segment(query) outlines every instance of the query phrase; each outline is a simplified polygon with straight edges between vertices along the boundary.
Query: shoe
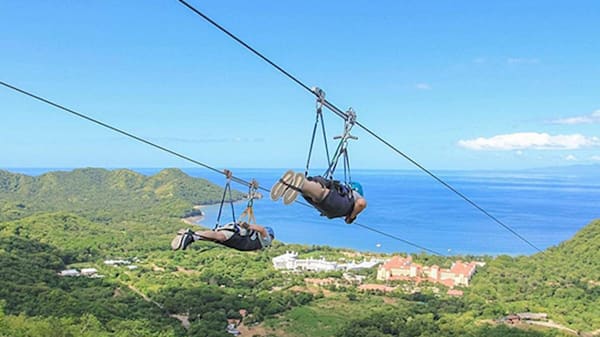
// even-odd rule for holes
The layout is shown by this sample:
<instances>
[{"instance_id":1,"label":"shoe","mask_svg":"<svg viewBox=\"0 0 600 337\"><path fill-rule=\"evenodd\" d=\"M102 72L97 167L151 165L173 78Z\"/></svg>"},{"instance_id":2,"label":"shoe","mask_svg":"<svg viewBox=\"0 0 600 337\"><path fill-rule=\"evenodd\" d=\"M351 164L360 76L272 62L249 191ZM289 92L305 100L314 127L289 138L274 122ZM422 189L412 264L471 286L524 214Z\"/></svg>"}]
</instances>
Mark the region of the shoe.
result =
<instances>
[{"instance_id":1,"label":"shoe","mask_svg":"<svg viewBox=\"0 0 600 337\"><path fill-rule=\"evenodd\" d=\"M305 177L303 173L296 173L292 182L288 188L285 192L283 198L283 202L286 206L292 203L296 200L298 193L301 192L301 189L304 183Z\"/></svg>"},{"instance_id":2,"label":"shoe","mask_svg":"<svg viewBox=\"0 0 600 337\"><path fill-rule=\"evenodd\" d=\"M295 177L295 173L291 170L289 170L283 174L282 178L277 181L272 187L270 192L270 196L273 201L276 201L283 196L285 192L288 187L293 181Z\"/></svg>"},{"instance_id":3,"label":"shoe","mask_svg":"<svg viewBox=\"0 0 600 337\"><path fill-rule=\"evenodd\" d=\"M176 236L172 241L171 244L172 249L175 250L181 249L184 250L194 241L193 235L194 233L192 230L188 229L183 229L179 231L178 232Z\"/></svg>"},{"instance_id":4,"label":"shoe","mask_svg":"<svg viewBox=\"0 0 600 337\"><path fill-rule=\"evenodd\" d=\"M346 224L351 224L356 220L357 216L352 217L348 216L345 219Z\"/></svg>"}]
</instances>

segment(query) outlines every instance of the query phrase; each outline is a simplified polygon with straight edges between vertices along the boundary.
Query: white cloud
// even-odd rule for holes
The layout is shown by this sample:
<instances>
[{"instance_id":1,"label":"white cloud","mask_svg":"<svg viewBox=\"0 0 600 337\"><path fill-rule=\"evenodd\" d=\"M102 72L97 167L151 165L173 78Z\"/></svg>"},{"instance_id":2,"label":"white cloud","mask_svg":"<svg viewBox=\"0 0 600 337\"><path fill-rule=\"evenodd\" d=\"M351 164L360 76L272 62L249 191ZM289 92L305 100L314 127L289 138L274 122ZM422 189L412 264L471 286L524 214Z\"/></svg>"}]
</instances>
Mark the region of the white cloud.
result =
<instances>
[{"instance_id":1,"label":"white cloud","mask_svg":"<svg viewBox=\"0 0 600 337\"><path fill-rule=\"evenodd\" d=\"M431 86L429 84L425 83L417 83L415 86L416 89L423 90L430 90L431 88Z\"/></svg>"},{"instance_id":2,"label":"white cloud","mask_svg":"<svg viewBox=\"0 0 600 337\"><path fill-rule=\"evenodd\" d=\"M526 133L519 133L499 135L488 138L481 137L469 140L459 140L458 145L465 148L473 150L521 150L525 149L548 150L569 150L578 149L586 147L591 147L600 146L600 138L596 137L587 137L580 134L562 135L550 135L546 133L524 132Z\"/></svg>"},{"instance_id":3,"label":"white cloud","mask_svg":"<svg viewBox=\"0 0 600 337\"><path fill-rule=\"evenodd\" d=\"M577 160L576 156L575 156L571 154L570 154L566 156L565 155L565 160L570 161L575 161Z\"/></svg>"},{"instance_id":4,"label":"white cloud","mask_svg":"<svg viewBox=\"0 0 600 337\"><path fill-rule=\"evenodd\" d=\"M514 153L518 156L523 156L524 154L524 152L520 150L519 150Z\"/></svg>"},{"instance_id":5,"label":"white cloud","mask_svg":"<svg viewBox=\"0 0 600 337\"><path fill-rule=\"evenodd\" d=\"M565 124L569 125L584 124L589 124L600 123L600 110L597 110L588 115L571 117L567 118L559 119L552 121L552 123L557 124Z\"/></svg>"},{"instance_id":6,"label":"white cloud","mask_svg":"<svg viewBox=\"0 0 600 337\"><path fill-rule=\"evenodd\" d=\"M597 155L590 157L591 160L596 161L600 161L600 155Z\"/></svg>"},{"instance_id":7,"label":"white cloud","mask_svg":"<svg viewBox=\"0 0 600 337\"><path fill-rule=\"evenodd\" d=\"M540 62L539 59L535 58L508 58L507 61L508 64L537 64Z\"/></svg>"}]
</instances>

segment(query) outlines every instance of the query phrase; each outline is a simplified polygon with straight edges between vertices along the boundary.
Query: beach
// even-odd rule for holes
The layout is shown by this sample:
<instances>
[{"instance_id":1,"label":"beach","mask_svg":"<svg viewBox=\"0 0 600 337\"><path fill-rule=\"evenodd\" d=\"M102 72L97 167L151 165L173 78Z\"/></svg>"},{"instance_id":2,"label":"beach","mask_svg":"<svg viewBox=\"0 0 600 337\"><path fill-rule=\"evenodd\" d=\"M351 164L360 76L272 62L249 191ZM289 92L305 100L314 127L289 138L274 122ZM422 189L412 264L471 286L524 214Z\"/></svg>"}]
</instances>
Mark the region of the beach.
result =
<instances>
[{"instance_id":1,"label":"beach","mask_svg":"<svg viewBox=\"0 0 600 337\"><path fill-rule=\"evenodd\" d=\"M199 226L197 225L204 226L200 223L205 219L205 213L202 208L209 206L207 205L194 205L192 215L185 217L180 220L189 225ZM200 212L197 215L196 212Z\"/></svg>"}]
</instances>

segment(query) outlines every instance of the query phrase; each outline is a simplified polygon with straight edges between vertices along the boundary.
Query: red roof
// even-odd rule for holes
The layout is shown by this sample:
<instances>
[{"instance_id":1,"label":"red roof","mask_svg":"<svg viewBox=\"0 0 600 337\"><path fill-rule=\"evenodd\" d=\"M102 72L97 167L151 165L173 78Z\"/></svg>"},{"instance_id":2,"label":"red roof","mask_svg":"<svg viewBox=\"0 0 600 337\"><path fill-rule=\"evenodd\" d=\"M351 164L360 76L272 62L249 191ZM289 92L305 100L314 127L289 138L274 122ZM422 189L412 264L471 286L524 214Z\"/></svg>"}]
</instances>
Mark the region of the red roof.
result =
<instances>
[{"instance_id":1,"label":"red roof","mask_svg":"<svg viewBox=\"0 0 600 337\"><path fill-rule=\"evenodd\" d=\"M469 276L475 268L476 267L475 263L472 262L467 264L459 260L459 261L455 262L450 269L451 272L455 274L460 275Z\"/></svg>"},{"instance_id":2,"label":"red roof","mask_svg":"<svg viewBox=\"0 0 600 337\"><path fill-rule=\"evenodd\" d=\"M390 260L385 263L384 263L382 267L389 270L390 269L396 269L405 268L411 265L412 261L412 257L410 255L406 258L399 256L393 256Z\"/></svg>"}]
</instances>

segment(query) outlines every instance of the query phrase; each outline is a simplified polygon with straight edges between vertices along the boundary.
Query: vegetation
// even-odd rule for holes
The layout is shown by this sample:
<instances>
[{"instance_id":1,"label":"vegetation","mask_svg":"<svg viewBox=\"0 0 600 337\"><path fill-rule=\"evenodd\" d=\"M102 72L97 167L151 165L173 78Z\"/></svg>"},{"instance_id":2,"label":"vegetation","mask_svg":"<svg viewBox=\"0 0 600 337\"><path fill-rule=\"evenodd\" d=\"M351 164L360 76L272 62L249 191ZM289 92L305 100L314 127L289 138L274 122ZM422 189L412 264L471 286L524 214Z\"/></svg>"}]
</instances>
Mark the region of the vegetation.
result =
<instances>
[{"instance_id":1,"label":"vegetation","mask_svg":"<svg viewBox=\"0 0 600 337\"><path fill-rule=\"evenodd\" d=\"M516 336L564 336L562 331L543 329L517 329L496 323L496 319L515 312L546 312L552 320L576 330L588 332L600 328L600 221L592 223L570 240L545 252L528 257L484 257L488 265L479 271L460 299L422 288L420 292L409 294L398 291L388 294L361 293L350 283L321 287L306 285L304 277L332 277L341 280L341 273L287 273L274 270L270 259L289 250L298 251L301 257L325 258L339 261L372 256L329 247L274 244L272 248L258 252L240 252L208 242L195 243L189 250L173 252L168 246L173 234L180 226L181 217L191 212L194 205L220 201L222 189L204 180L192 178L178 170L170 169L148 177L126 170L81 169L70 172L53 172L37 177L0 172L0 336L232 336L226 332L227 319L242 319L248 336ZM103 278L61 277L57 273L67 268L96 268ZM446 266L452 260L424 254L414 254L415 261ZM105 259L125 259L135 263L136 268L104 265ZM362 273L369 282L376 282L374 269Z\"/></svg>"},{"instance_id":2,"label":"vegetation","mask_svg":"<svg viewBox=\"0 0 600 337\"><path fill-rule=\"evenodd\" d=\"M517 257L501 256L488 263L487 267L479 274L469 291L467 297L473 308L479 307L486 311L494 311L524 312L529 311L546 312L553 317L553 320L580 330L591 331L600 327L600 221L595 221L584 228L573 238L543 252L530 257Z\"/></svg>"},{"instance_id":3,"label":"vegetation","mask_svg":"<svg viewBox=\"0 0 600 337\"><path fill-rule=\"evenodd\" d=\"M197 179L190 177L178 169L165 169L153 176L147 177L135 172L124 169L111 171L103 169L87 168L74 170L70 172L52 172L36 177L32 177L0 170L0 202L1 206L0 221L12 220L40 212L67 211L83 216L94 222L107 223L132 219L141 220L156 219L156 216L179 217L191 209L192 205L212 204L220 202L223 189L203 179ZM232 197L238 201L243 195L235 190Z\"/></svg>"}]
</instances>

